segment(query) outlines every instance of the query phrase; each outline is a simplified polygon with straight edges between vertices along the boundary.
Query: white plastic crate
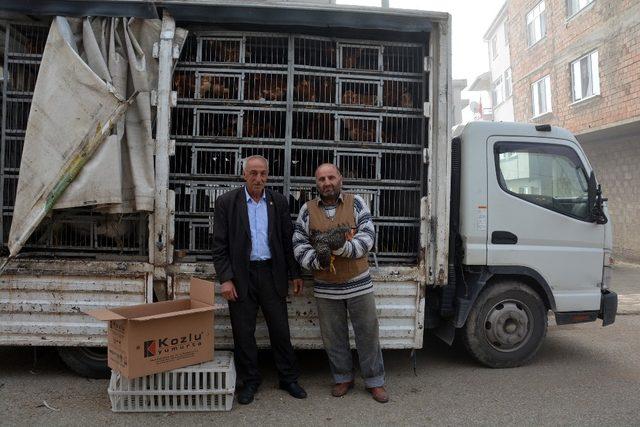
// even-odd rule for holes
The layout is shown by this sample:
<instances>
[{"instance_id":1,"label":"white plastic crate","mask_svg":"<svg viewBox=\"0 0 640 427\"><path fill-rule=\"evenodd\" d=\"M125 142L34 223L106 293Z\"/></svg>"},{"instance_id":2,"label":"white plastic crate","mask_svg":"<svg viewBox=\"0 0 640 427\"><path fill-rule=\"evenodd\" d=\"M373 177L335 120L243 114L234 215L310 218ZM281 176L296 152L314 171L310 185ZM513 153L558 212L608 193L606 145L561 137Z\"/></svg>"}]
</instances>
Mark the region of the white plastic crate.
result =
<instances>
[{"instance_id":1,"label":"white plastic crate","mask_svg":"<svg viewBox=\"0 0 640 427\"><path fill-rule=\"evenodd\" d=\"M226 411L231 410L234 396L236 376L232 352L215 351L213 361L160 373L132 379L123 378L117 371L112 371L108 392L113 412L163 412L186 411Z\"/></svg>"}]
</instances>

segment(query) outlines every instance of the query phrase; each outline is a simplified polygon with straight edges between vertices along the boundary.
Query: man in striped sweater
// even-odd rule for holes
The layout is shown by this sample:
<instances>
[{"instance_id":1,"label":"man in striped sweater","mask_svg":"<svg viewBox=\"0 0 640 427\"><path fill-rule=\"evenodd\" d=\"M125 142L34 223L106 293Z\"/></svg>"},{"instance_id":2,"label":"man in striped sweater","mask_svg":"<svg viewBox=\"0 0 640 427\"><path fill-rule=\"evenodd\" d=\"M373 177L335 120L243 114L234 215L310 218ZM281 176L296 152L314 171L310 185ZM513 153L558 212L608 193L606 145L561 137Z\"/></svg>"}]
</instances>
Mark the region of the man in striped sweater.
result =
<instances>
[{"instance_id":1,"label":"man in striped sweater","mask_svg":"<svg viewBox=\"0 0 640 427\"><path fill-rule=\"evenodd\" d=\"M353 363L349 340L347 313L351 319L361 371L367 389L376 401L383 403L388 401L388 395L384 387L384 367L379 338L379 329L372 284L368 264L368 253L374 245L375 232L369 208L360 196L341 191L342 183L341 173L335 165L329 163L318 166L315 175L319 197L306 203L301 209L296 224L293 238L294 256L300 265L314 274L314 295L316 299L323 343L328 355L335 384L331 395L338 397L345 395L354 385Z\"/></svg>"}]
</instances>

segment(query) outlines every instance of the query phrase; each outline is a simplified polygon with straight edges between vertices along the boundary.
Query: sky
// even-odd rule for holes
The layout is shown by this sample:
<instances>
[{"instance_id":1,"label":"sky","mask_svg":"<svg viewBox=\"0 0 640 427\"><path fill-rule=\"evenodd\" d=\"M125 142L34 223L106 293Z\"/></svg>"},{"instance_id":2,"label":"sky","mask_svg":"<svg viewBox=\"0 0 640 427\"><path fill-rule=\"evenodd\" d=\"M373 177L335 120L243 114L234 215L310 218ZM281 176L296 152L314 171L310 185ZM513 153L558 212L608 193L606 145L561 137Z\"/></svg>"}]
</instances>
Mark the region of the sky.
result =
<instances>
[{"instance_id":1,"label":"sky","mask_svg":"<svg viewBox=\"0 0 640 427\"><path fill-rule=\"evenodd\" d=\"M467 79L467 85L471 84L478 75L489 70L489 65L487 45L483 40L484 35L503 4L506 0L389 0L390 8L415 9L448 12L452 15L452 74L454 79ZM380 0L337 0L337 4L342 4L380 6Z\"/></svg>"}]
</instances>

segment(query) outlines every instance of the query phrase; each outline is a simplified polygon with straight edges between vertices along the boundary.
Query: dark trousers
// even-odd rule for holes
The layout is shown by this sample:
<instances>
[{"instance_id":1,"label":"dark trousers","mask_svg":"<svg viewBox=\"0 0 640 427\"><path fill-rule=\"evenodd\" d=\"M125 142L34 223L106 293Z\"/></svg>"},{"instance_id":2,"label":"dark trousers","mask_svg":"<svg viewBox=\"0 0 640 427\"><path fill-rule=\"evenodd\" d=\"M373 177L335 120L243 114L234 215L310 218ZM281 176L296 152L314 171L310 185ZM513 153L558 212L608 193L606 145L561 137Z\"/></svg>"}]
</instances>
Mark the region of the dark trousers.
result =
<instances>
[{"instance_id":1,"label":"dark trousers","mask_svg":"<svg viewBox=\"0 0 640 427\"><path fill-rule=\"evenodd\" d=\"M258 354L255 335L257 313L260 306L265 319L269 333L270 341L280 381L287 383L298 381L299 371L290 339L290 334L287 311L286 299L279 296L276 291L272 273L270 263L252 263L249 269L250 281L247 296L241 301L229 302L229 307L233 334L236 369L239 377L245 384L260 384L261 378L258 368Z\"/></svg>"}]
</instances>

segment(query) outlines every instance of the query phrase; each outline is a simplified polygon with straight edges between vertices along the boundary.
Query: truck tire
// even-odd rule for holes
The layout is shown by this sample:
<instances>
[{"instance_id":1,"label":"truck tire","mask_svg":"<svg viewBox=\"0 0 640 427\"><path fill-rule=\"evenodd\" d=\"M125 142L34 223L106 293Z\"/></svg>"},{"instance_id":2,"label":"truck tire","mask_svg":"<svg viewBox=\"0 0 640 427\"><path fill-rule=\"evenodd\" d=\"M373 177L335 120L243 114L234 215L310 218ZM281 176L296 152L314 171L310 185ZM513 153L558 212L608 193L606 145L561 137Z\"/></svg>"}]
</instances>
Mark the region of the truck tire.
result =
<instances>
[{"instance_id":1,"label":"truck tire","mask_svg":"<svg viewBox=\"0 0 640 427\"><path fill-rule=\"evenodd\" d=\"M100 379L108 378L111 373L107 365L107 349L104 347L58 347L58 352L61 359L71 370L84 377Z\"/></svg>"},{"instance_id":2,"label":"truck tire","mask_svg":"<svg viewBox=\"0 0 640 427\"><path fill-rule=\"evenodd\" d=\"M491 368L507 368L521 366L531 361L538 351L546 334L547 328L547 310L544 303L538 294L526 284L515 281L504 281L490 285L479 295L470 312L462 333L463 342L467 350L477 361Z\"/></svg>"}]
</instances>

